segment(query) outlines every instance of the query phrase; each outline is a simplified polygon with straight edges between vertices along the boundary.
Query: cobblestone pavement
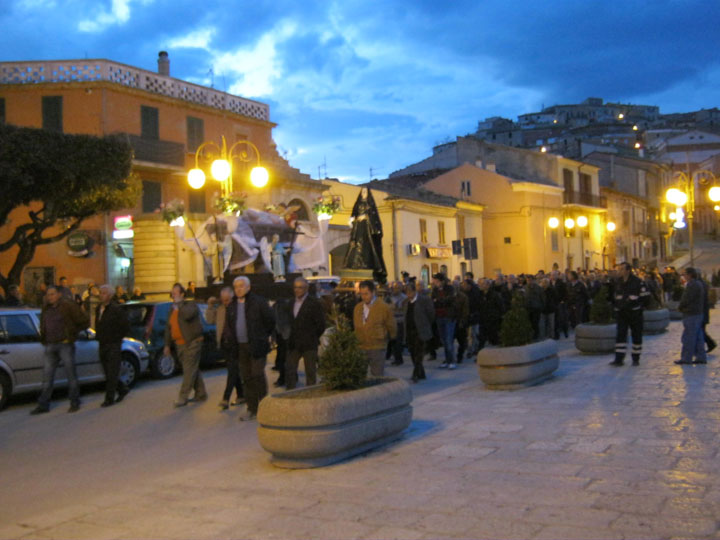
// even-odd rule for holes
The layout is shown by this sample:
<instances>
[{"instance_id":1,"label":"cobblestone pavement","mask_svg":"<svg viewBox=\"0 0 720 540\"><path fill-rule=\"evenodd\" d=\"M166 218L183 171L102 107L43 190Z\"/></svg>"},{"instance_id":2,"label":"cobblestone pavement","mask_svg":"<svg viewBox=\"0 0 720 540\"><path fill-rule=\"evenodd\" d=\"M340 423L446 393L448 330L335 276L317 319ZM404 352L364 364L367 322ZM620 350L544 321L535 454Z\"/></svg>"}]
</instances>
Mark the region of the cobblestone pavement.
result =
<instances>
[{"instance_id":1,"label":"cobblestone pavement","mask_svg":"<svg viewBox=\"0 0 720 540\"><path fill-rule=\"evenodd\" d=\"M213 401L174 411L170 405L180 380L146 383L119 406L100 410L101 393L85 398L84 408L74 416L65 413L67 401L47 415L29 418L30 404L15 405L0 415L2 488L0 495L0 538L594 538L719 538L720 494L718 451L720 444L720 388L717 356L711 354L708 366L679 367L671 362L679 356L680 322L673 322L667 334L646 337L641 367L609 368L610 356L579 356L569 340L561 341L561 366L554 378L542 385L511 392L485 390L473 364L463 364L454 372L429 368L430 382L415 386L414 421L402 441L337 465L313 470L285 470L274 468L258 444L254 425L237 422L235 410L220 414ZM206 375L212 396L219 396L224 381L221 369ZM406 363L389 373L409 377L412 368ZM720 337L720 325L712 325L710 332Z\"/></svg>"}]
</instances>

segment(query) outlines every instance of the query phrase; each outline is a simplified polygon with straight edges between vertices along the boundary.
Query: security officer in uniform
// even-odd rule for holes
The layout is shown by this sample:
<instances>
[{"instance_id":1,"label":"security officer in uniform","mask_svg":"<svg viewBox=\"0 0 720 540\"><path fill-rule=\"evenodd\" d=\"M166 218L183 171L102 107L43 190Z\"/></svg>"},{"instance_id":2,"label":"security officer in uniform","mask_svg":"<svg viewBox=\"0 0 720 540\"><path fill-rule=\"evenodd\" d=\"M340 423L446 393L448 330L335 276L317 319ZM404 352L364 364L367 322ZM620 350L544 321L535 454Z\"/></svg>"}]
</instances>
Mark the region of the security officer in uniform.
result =
<instances>
[{"instance_id":1,"label":"security officer in uniform","mask_svg":"<svg viewBox=\"0 0 720 540\"><path fill-rule=\"evenodd\" d=\"M632 362L633 366L639 365L639 360L642 349L643 315L643 309L649 298L649 293L643 281L632 273L632 267L628 262L618 264L618 276L614 288L614 309L617 326L615 358L609 365L616 366L623 366L627 348L627 338L628 328L630 329L632 338Z\"/></svg>"}]
</instances>

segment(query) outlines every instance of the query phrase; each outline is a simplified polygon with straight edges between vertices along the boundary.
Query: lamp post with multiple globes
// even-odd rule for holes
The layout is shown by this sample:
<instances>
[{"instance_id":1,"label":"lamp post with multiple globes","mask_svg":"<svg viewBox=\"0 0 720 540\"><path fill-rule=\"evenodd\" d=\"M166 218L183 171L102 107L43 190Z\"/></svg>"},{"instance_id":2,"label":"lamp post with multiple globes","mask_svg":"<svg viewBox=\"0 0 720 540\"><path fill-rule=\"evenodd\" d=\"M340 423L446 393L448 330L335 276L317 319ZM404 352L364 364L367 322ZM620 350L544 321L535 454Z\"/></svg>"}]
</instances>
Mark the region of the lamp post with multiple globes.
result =
<instances>
[{"instance_id":1,"label":"lamp post with multiple globes","mask_svg":"<svg viewBox=\"0 0 720 540\"><path fill-rule=\"evenodd\" d=\"M669 188L666 192L665 197L668 202L676 207L674 214L673 224L673 228L678 229L686 227L683 217L687 217L688 237L690 253L690 266L694 266L694 223L696 182L699 180L705 180L715 184L716 179L712 172L705 170L699 170L692 174L678 171L673 176L678 187ZM712 202L716 203L720 201L720 187L713 185L708 191L708 197Z\"/></svg>"}]
</instances>

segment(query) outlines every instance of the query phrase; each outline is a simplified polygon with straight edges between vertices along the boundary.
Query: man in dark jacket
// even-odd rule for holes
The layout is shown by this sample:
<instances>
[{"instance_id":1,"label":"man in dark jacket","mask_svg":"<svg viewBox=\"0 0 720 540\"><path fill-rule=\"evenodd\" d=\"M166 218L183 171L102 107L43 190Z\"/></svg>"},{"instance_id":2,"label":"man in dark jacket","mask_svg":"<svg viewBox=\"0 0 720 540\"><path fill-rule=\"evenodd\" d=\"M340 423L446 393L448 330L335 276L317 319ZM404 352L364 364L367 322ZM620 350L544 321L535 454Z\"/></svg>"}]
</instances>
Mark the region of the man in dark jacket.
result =
<instances>
[{"instance_id":1,"label":"man in dark jacket","mask_svg":"<svg viewBox=\"0 0 720 540\"><path fill-rule=\"evenodd\" d=\"M179 392L178 400L174 403L174 407L181 407L188 404L190 391L194 390L192 401L206 401L208 396L199 367L200 357L204 338L201 317L198 307L195 302L185 299L185 288L179 283L174 283L172 291L173 304L169 315L164 338L165 342L164 353L167 356L171 354L171 346L174 345L183 371L183 378Z\"/></svg>"},{"instance_id":2,"label":"man in dark jacket","mask_svg":"<svg viewBox=\"0 0 720 540\"><path fill-rule=\"evenodd\" d=\"M293 289L295 298L293 302L288 304L291 326L289 340L289 352L286 358L285 373L285 381L287 389L292 389L297 386L299 360L303 357L306 379L306 386L316 385L316 375L319 340L326 328L324 312L322 305L316 297L308 294L308 283L306 279L299 277L294 280Z\"/></svg>"},{"instance_id":3,"label":"man in dark jacket","mask_svg":"<svg viewBox=\"0 0 720 540\"><path fill-rule=\"evenodd\" d=\"M480 328L481 312L483 300L481 291L471 278L469 279L466 278L461 284L461 289L468 298L468 306L469 310L468 321L468 325L472 341L470 349L467 354L467 358L471 358L477 355L480 349ZM467 272L466 276L471 273Z\"/></svg>"},{"instance_id":4,"label":"man in dark jacket","mask_svg":"<svg viewBox=\"0 0 720 540\"><path fill-rule=\"evenodd\" d=\"M628 262L618 264L619 277L615 283L613 300L615 316L617 322L615 358L609 365L616 366L623 366L627 348L627 333L630 328L632 339L632 362L633 366L639 365L639 360L642 349L643 309L649 299L649 294L643 281L632 273L632 267Z\"/></svg>"},{"instance_id":5,"label":"man in dark jacket","mask_svg":"<svg viewBox=\"0 0 720 540\"><path fill-rule=\"evenodd\" d=\"M88 327L89 319L73 300L65 298L57 286L49 286L46 293L46 302L43 307L40 320L41 332L41 341L44 346L44 364L42 390L36 408L32 410L30 414L39 414L48 412L54 384L54 378L57 367L62 361L68 379L70 404L69 412L76 412L80 406L80 394L75 365L75 343L78 333Z\"/></svg>"},{"instance_id":6,"label":"man in dark jacket","mask_svg":"<svg viewBox=\"0 0 720 540\"><path fill-rule=\"evenodd\" d=\"M247 276L239 276L232 282L235 296L226 310L226 319L223 334L223 342L232 349L238 358L248 413L239 420L251 420L256 417L260 400L267 394L267 384L265 376L266 356L270 350L269 339L275 325L274 316L266 300L250 291L251 285Z\"/></svg>"},{"instance_id":7,"label":"man in dark jacket","mask_svg":"<svg viewBox=\"0 0 720 540\"><path fill-rule=\"evenodd\" d=\"M426 378L423 362L427 342L432 339L433 335L432 325L435 317L435 309L431 300L427 295L418 294L415 282L411 281L404 287L407 299L404 305L404 333L414 368L412 378L413 383Z\"/></svg>"},{"instance_id":8,"label":"man in dark jacket","mask_svg":"<svg viewBox=\"0 0 720 540\"><path fill-rule=\"evenodd\" d=\"M97 307L95 316L96 326L96 336L99 346L99 357L106 377L106 396L101 406L105 407L112 406L116 401L116 391L117 393L117 402L121 401L130 390L119 378L121 359L122 340L129 332L129 323L126 312L116 303L111 301L115 290L108 284L100 286L100 303Z\"/></svg>"},{"instance_id":9,"label":"man in dark jacket","mask_svg":"<svg viewBox=\"0 0 720 540\"><path fill-rule=\"evenodd\" d=\"M432 292L431 296L435 309L435 313L436 321L439 337L444 349L445 355L445 361L438 367L453 369L457 367L455 362L454 345L455 330L457 319L455 304L455 289L449 284L445 275L441 273L436 273L432 278Z\"/></svg>"},{"instance_id":10,"label":"man in dark jacket","mask_svg":"<svg viewBox=\"0 0 720 540\"><path fill-rule=\"evenodd\" d=\"M685 288L678 307L683 316L682 321L683 325L681 358L675 361L676 364L707 364L703 329L705 290L696 270L688 266L682 273L682 278L686 280Z\"/></svg>"}]
</instances>

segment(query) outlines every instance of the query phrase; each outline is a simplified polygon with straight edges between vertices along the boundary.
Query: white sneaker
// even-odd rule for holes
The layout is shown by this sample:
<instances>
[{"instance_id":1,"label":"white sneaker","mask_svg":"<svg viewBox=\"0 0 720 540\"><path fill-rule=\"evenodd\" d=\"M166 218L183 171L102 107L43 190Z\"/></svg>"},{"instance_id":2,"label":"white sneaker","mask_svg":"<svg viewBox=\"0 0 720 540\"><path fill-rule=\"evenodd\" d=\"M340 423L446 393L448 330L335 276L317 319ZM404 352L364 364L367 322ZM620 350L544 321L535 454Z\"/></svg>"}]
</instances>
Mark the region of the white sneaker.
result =
<instances>
[{"instance_id":1,"label":"white sneaker","mask_svg":"<svg viewBox=\"0 0 720 540\"><path fill-rule=\"evenodd\" d=\"M451 363L447 366L449 370L453 370L457 368L457 365L455 363Z\"/></svg>"},{"instance_id":2,"label":"white sneaker","mask_svg":"<svg viewBox=\"0 0 720 540\"><path fill-rule=\"evenodd\" d=\"M444 362L437 367L439 368L448 368L450 364L446 363L448 362Z\"/></svg>"}]
</instances>

